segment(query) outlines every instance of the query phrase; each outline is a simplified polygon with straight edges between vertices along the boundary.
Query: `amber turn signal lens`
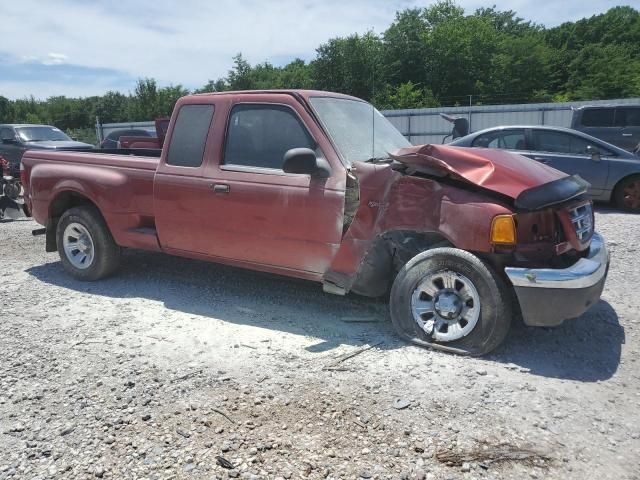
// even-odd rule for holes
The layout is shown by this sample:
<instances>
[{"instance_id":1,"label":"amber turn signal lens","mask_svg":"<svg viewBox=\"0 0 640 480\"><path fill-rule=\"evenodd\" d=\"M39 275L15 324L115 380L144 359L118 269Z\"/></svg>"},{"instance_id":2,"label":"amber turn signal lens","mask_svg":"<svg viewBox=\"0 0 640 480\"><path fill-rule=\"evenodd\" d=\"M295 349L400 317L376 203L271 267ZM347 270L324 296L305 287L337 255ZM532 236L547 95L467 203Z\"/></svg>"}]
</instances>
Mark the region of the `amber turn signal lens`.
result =
<instances>
[{"instance_id":1,"label":"amber turn signal lens","mask_svg":"<svg viewBox=\"0 0 640 480\"><path fill-rule=\"evenodd\" d=\"M512 215L499 215L493 218L491 229L491 241L493 244L510 245L516 245L516 229L514 219Z\"/></svg>"}]
</instances>

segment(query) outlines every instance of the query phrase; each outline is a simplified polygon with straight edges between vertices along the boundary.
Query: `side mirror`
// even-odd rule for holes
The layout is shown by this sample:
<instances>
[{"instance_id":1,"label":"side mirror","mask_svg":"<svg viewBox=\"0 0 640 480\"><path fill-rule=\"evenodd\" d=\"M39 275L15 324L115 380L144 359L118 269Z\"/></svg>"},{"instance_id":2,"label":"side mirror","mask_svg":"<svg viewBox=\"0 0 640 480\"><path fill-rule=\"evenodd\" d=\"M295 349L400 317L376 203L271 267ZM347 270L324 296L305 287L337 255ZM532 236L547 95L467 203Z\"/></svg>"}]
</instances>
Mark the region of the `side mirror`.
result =
<instances>
[{"instance_id":1,"label":"side mirror","mask_svg":"<svg viewBox=\"0 0 640 480\"><path fill-rule=\"evenodd\" d=\"M590 145L586 146L586 151L587 155L590 155L592 160L595 161L599 161L601 160L601 156L600 152L597 148Z\"/></svg>"},{"instance_id":2,"label":"side mirror","mask_svg":"<svg viewBox=\"0 0 640 480\"><path fill-rule=\"evenodd\" d=\"M313 177L323 178L327 178L331 175L331 170L330 166L326 160L322 158L317 158L315 152L308 148L295 148L287 151L284 156L283 171L286 173L307 174Z\"/></svg>"}]
</instances>

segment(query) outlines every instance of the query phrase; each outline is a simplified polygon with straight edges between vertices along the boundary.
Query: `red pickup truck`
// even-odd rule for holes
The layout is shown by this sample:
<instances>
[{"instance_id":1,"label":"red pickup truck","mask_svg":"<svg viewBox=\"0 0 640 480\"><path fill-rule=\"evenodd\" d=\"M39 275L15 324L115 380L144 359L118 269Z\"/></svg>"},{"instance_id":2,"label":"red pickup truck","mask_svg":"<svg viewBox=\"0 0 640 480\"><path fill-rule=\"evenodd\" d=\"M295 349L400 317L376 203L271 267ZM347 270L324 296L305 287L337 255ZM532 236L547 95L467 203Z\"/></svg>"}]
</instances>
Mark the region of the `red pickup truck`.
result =
<instances>
[{"instance_id":1,"label":"red pickup truck","mask_svg":"<svg viewBox=\"0 0 640 480\"><path fill-rule=\"evenodd\" d=\"M475 355L487 353L503 342L513 318L521 315L526 325L553 326L582 314L601 297L610 257L602 237L595 233L592 205L585 195L587 184L578 177L570 176L523 157L505 151L429 145L413 146L376 110L363 100L339 94L315 91L252 91L194 95L180 99L173 113L162 151L133 149L102 153L27 151L22 160L22 176L28 205L36 221L46 227L46 251L58 251L64 268L77 279L93 281L116 271L122 248L136 248L223 263L320 282L326 292L343 295L350 292L373 297L389 295L392 322L401 336L415 344Z\"/></svg>"}]
</instances>

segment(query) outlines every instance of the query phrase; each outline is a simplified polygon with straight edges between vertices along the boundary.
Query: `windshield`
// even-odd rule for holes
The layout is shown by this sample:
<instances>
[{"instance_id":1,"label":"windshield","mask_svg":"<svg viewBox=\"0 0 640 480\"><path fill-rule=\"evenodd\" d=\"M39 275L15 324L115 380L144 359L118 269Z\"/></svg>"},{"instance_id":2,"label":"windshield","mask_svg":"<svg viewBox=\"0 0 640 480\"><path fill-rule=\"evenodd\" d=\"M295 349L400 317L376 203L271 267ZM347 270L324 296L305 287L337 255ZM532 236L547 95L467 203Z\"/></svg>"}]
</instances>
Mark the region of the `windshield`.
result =
<instances>
[{"instance_id":1,"label":"windshield","mask_svg":"<svg viewBox=\"0 0 640 480\"><path fill-rule=\"evenodd\" d=\"M18 136L25 142L50 141L70 141L71 139L63 132L58 128L47 126L31 126L29 127L20 127L16 129Z\"/></svg>"},{"instance_id":2,"label":"windshield","mask_svg":"<svg viewBox=\"0 0 640 480\"><path fill-rule=\"evenodd\" d=\"M377 110L371 105L363 101L326 97L311 97L310 102L343 158L349 165L356 161L365 161L372 158L377 159L387 158L389 153L411 145L393 125Z\"/></svg>"}]
</instances>

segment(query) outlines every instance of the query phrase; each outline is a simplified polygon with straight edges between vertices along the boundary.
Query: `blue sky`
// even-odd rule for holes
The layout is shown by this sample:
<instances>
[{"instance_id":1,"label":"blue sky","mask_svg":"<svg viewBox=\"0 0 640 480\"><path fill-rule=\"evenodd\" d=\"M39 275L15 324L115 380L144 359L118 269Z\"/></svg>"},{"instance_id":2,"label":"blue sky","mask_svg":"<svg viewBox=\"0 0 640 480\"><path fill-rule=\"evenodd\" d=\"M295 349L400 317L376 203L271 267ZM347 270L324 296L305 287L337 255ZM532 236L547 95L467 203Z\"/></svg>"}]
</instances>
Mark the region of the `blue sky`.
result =
<instances>
[{"instance_id":1,"label":"blue sky","mask_svg":"<svg viewBox=\"0 0 640 480\"><path fill-rule=\"evenodd\" d=\"M189 88L195 88L226 74L231 65L233 55L241 51L251 63L267 61L280 65L296 57L312 59L317 46L330 38L373 29L377 32L385 31L398 9L427 6L432 2L413 0L182 0L129 0L125 2L114 0L55 0L22 0L18 2L3 2L0 43L0 95L13 99L31 95L41 99L54 95L83 96L101 94L109 90L131 91L138 77L155 77L161 85L181 84ZM550 26L603 12L621 2L609 0L459 0L458 4L471 13L476 7L496 5L500 9L513 9L522 17Z\"/></svg>"}]
</instances>

